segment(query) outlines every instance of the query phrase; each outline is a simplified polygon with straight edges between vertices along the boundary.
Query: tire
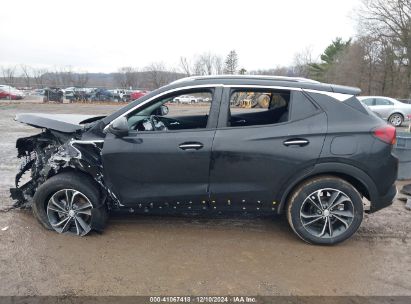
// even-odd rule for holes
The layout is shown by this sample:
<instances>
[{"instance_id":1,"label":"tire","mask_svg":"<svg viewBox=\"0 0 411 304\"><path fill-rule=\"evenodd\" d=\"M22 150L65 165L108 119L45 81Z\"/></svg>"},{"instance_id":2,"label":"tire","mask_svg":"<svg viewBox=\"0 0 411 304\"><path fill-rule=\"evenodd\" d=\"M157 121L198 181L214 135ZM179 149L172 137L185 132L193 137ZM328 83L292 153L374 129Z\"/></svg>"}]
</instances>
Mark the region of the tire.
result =
<instances>
[{"instance_id":1,"label":"tire","mask_svg":"<svg viewBox=\"0 0 411 304\"><path fill-rule=\"evenodd\" d=\"M394 113L388 118L388 122L392 125L396 127L397 127L401 126L404 120L404 118L402 114L398 113Z\"/></svg>"},{"instance_id":2,"label":"tire","mask_svg":"<svg viewBox=\"0 0 411 304\"><path fill-rule=\"evenodd\" d=\"M33 198L33 214L45 228L61 233L74 234L84 236L93 230L98 231L102 231L106 224L108 216L107 208L103 201L99 190L95 182L88 176L82 173L74 172L63 172L50 178L38 188ZM71 200L73 207L69 208L67 204L68 196ZM66 218L70 218L60 225L56 225ZM51 203L52 197L57 204Z\"/></svg>"},{"instance_id":3,"label":"tire","mask_svg":"<svg viewBox=\"0 0 411 304\"><path fill-rule=\"evenodd\" d=\"M322 176L307 181L300 185L291 195L287 207L287 218L290 225L294 232L303 240L311 244L326 245L333 245L344 241L351 237L357 230L360 226L363 218L363 207L362 198L358 191L350 184L344 180L331 176ZM332 208L329 210L330 204Z\"/></svg>"}]
</instances>

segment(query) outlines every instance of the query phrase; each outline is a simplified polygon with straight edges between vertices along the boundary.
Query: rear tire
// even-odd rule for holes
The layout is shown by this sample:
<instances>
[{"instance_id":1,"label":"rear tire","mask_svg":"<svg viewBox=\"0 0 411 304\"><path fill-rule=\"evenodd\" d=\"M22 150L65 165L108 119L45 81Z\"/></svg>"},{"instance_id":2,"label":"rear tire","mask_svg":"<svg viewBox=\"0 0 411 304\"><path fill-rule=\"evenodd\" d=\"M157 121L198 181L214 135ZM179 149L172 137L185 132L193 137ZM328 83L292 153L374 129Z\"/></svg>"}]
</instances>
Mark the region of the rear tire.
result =
<instances>
[{"instance_id":1,"label":"rear tire","mask_svg":"<svg viewBox=\"0 0 411 304\"><path fill-rule=\"evenodd\" d=\"M389 117L388 122L392 125L396 127L400 127L402 124L404 120L404 117L401 115L403 114L395 113Z\"/></svg>"},{"instance_id":2,"label":"rear tire","mask_svg":"<svg viewBox=\"0 0 411 304\"><path fill-rule=\"evenodd\" d=\"M363 216L363 205L361 196L353 186L344 180L331 176L322 176L307 181L302 184L292 193L287 206L287 218L291 227L300 238L308 243L322 245L333 245L346 240L352 236L357 230L361 224Z\"/></svg>"},{"instance_id":3,"label":"rear tire","mask_svg":"<svg viewBox=\"0 0 411 304\"><path fill-rule=\"evenodd\" d=\"M50 178L38 188L33 198L33 214L45 228L61 233L74 234L84 236L93 230L98 231L102 231L106 224L108 216L106 205L102 201L100 192L94 181L88 176L82 173L72 172L63 172Z\"/></svg>"}]
</instances>

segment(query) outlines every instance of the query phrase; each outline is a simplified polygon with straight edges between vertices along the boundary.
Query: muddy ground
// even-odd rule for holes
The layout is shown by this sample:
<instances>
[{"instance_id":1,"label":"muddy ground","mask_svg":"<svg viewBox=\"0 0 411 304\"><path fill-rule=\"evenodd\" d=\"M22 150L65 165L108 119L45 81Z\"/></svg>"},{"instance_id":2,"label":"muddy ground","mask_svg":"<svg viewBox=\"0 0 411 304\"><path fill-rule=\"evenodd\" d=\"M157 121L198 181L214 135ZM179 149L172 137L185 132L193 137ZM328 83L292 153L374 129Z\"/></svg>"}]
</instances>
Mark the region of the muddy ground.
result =
<instances>
[{"instance_id":1,"label":"muddy ground","mask_svg":"<svg viewBox=\"0 0 411 304\"><path fill-rule=\"evenodd\" d=\"M0 295L228 295L411 295L411 211L407 211L402 202L396 201L392 206L375 214L367 215L359 231L349 240L342 244L332 247L311 246L304 243L295 236L282 216L276 219L229 218L224 219L171 218L113 215L103 235L93 234L83 238L61 235L43 229L28 211L12 211L0 214L0 228L9 227L6 231L0 230ZM31 103L12 104L0 103L0 208L12 204L7 189L13 185L14 176L18 166L14 145L17 138L37 131L13 121L14 114L22 112L45 112L97 114L109 113L115 109L116 105L53 104L47 105Z\"/></svg>"}]
</instances>

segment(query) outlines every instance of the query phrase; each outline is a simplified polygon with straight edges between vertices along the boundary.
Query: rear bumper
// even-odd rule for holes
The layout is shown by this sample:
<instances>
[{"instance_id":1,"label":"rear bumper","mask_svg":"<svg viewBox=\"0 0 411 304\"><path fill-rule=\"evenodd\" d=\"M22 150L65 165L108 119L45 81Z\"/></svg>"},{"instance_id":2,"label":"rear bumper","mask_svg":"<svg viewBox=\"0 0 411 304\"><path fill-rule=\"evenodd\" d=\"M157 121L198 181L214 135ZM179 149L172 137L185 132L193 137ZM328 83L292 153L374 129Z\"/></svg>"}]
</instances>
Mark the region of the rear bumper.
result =
<instances>
[{"instance_id":1,"label":"rear bumper","mask_svg":"<svg viewBox=\"0 0 411 304\"><path fill-rule=\"evenodd\" d=\"M397 189L395 184L393 184L390 188L387 193L377 199L372 201L371 203L371 207L368 213L372 213L382 209L391 205L395 199L397 194Z\"/></svg>"}]
</instances>

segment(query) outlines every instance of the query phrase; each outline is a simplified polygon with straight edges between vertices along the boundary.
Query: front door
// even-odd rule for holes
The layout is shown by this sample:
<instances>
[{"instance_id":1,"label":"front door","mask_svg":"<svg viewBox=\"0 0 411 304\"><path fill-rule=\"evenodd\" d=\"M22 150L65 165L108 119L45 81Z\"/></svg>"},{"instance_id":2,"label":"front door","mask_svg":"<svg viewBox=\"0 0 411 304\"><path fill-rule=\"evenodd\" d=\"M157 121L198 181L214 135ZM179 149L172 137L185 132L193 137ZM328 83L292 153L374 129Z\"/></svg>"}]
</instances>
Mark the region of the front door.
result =
<instances>
[{"instance_id":1,"label":"front door","mask_svg":"<svg viewBox=\"0 0 411 304\"><path fill-rule=\"evenodd\" d=\"M214 137L217 111L211 110L220 105L221 89L207 89L211 97L205 102L200 102L185 104L174 102L176 93L171 96L161 97L166 99L169 111L165 117L156 117L163 121L167 129L156 131L146 131L141 129L146 123L147 118L138 111L129 115L128 120L133 121L128 135L121 138L109 133L106 137L103 150L103 161L105 180L123 205L146 209L162 209L166 211L188 211L202 208L204 202L208 200L209 173L212 143ZM204 95L204 92L184 92L177 94ZM152 103L164 104L161 98Z\"/></svg>"}]
</instances>

